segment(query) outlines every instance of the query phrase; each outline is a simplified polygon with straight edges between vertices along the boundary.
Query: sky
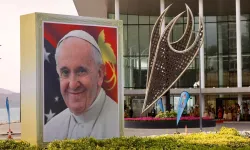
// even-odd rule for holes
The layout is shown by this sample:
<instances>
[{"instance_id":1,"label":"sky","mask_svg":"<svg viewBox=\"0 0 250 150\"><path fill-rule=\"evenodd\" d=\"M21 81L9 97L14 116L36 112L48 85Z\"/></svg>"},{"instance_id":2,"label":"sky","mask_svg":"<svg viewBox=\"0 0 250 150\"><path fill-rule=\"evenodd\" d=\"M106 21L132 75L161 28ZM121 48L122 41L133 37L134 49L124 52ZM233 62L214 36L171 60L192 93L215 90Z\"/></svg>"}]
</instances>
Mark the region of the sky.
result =
<instances>
[{"instance_id":1,"label":"sky","mask_svg":"<svg viewBox=\"0 0 250 150\"><path fill-rule=\"evenodd\" d=\"M73 0L0 0L0 46L0 61L0 87L15 92L20 92L20 16L26 14L37 12L51 13L58 14L70 15L79 16L74 5Z\"/></svg>"}]
</instances>

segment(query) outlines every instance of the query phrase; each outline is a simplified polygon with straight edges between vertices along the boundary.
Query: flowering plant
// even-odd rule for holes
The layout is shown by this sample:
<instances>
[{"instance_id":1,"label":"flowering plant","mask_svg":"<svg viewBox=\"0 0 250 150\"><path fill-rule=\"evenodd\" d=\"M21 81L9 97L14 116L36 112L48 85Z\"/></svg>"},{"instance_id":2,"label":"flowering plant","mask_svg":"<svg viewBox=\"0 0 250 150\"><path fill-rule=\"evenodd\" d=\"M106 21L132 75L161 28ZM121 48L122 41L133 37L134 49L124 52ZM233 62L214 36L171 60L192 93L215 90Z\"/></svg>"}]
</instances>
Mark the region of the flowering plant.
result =
<instances>
[{"instance_id":1,"label":"flowering plant","mask_svg":"<svg viewBox=\"0 0 250 150\"><path fill-rule=\"evenodd\" d=\"M156 116L156 118L173 118L177 116L177 113L173 110L169 111L162 112L160 111Z\"/></svg>"},{"instance_id":2,"label":"flowering plant","mask_svg":"<svg viewBox=\"0 0 250 150\"><path fill-rule=\"evenodd\" d=\"M176 117L168 118L161 118L147 117L141 117L139 118L124 118L126 122L127 121L153 121L168 120L176 120ZM201 118L197 117L194 117L191 116L187 117L181 117L180 120L184 120L189 121L194 120L198 120ZM211 120L211 118L207 117L203 117L202 119L205 120Z\"/></svg>"}]
</instances>

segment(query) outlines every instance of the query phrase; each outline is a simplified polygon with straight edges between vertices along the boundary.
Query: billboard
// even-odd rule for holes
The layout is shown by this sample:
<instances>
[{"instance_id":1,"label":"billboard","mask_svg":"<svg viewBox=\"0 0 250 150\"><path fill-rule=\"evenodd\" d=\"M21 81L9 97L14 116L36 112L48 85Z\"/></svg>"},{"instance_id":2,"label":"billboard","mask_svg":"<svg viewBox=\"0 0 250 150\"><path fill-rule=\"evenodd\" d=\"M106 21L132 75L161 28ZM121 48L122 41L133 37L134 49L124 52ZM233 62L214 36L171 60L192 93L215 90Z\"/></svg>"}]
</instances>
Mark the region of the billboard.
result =
<instances>
[{"instance_id":1,"label":"billboard","mask_svg":"<svg viewBox=\"0 0 250 150\"><path fill-rule=\"evenodd\" d=\"M34 106L25 102L22 103L21 107L35 107L37 119L24 120L28 117L27 110L23 110L22 117L22 127L24 127L23 139L27 141L25 137L27 125L35 121L38 127L37 143L50 142L54 140L75 139L86 137L93 137L99 139L118 137L123 135L123 123L122 76L121 69L122 63L121 59L122 53L122 22L115 20L73 16L69 16L50 14L37 13L21 16L21 25L26 34L21 35L21 51L21 58L30 60L31 54L26 53L24 47L27 47L25 38L32 30L28 31L24 26L30 21L29 17L35 16L33 24L36 31L34 38L36 39L35 46L30 48L37 53L33 53L36 59L32 60L36 63L36 68L32 68L36 73L36 80L29 80L29 82L36 82L36 84L29 84L27 80L23 79L21 86L24 90L23 94L28 89L27 86L32 86L37 89L36 92L37 99L29 99L35 102ZM29 76L28 72L24 72L31 66L21 62L21 67L23 71L20 76ZM27 93L20 97L22 101L29 96Z\"/></svg>"}]
</instances>

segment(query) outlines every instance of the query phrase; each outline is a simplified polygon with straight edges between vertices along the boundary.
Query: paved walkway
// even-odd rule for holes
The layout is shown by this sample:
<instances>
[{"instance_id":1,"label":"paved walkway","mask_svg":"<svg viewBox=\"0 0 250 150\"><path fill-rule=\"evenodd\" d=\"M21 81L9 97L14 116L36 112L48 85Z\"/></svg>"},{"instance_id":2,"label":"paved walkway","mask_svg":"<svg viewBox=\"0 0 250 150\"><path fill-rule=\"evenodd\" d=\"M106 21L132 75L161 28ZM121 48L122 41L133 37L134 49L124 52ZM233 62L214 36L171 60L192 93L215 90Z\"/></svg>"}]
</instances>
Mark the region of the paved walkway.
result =
<instances>
[{"instance_id":1,"label":"paved walkway","mask_svg":"<svg viewBox=\"0 0 250 150\"><path fill-rule=\"evenodd\" d=\"M21 124L19 123L14 123L10 124L10 127L13 132L13 133L17 133L20 134L21 132ZM3 134L7 134L7 133L9 129L9 124L2 124L4 125L0 125L0 135Z\"/></svg>"},{"instance_id":2,"label":"paved walkway","mask_svg":"<svg viewBox=\"0 0 250 150\"><path fill-rule=\"evenodd\" d=\"M177 129L139 129L129 128L125 128L124 131L125 136L144 136L157 135L168 134L172 134L177 131L175 130ZM203 131L208 132L210 132L219 131L222 126L233 128L235 128L239 131L246 131L250 132L250 122L223 122L225 123L218 124L214 127L207 128L203 128ZM20 139L21 133L21 124L19 123L12 123L10 127L13 132L13 138L16 139ZM7 133L9 126L8 124L3 124L5 125L0 125L0 139L6 139L7 137ZM191 133L200 132L200 129L198 128L188 128L188 133ZM182 133L186 132L184 128L180 128L179 127L178 132Z\"/></svg>"}]
</instances>

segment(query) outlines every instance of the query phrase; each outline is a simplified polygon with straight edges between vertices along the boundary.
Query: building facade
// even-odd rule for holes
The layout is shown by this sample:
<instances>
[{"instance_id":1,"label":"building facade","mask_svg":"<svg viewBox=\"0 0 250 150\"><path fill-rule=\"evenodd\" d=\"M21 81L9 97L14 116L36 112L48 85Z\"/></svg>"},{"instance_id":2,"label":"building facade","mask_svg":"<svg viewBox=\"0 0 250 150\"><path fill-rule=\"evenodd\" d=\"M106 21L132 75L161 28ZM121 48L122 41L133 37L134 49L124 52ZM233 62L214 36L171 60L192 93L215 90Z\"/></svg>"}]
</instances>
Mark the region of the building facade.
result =
<instances>
[{"instance_id":1,"label":"building facade","mask_svg":"<svg viewBox=\"0 0 250 150\"><path fill-rule=\"evenodd\" d=\"M199 15L204 17L205 29L205 38L200 54L184 74L170 90L170 98L166 105L172 105L175 110L179 97L181 91L186 90L192 95L192 99L188 102L187 112L193 105L197 104L201 106L203 112L208 105L212 105L217 111L219 106L228 107L237 103L241 106L242 111L246 103L250 109L250 1L248 0L153 0L73 0L80 16L85 16L98 17L123 20L124 48L123 54L124 70L124 76L125 80L124 85L126 102L139 111L143 101L146 84L147 67L149 42L151 31L156 20L160 14L168 5L173 3L165 19L165 23L168 23L173 17L185 10L185 3L189 5L195 17L195 31L198 31ZM186 24L186 13L178 21L172 33L172 41L175 41L181 37L184 31ZM201 88L201 97L199 89L194 87L195 82L199 81ZM201 104L198 102L201 98ZM90 9L88 8L97 8L98 9Z\"/></svg>"}]
</instances>

